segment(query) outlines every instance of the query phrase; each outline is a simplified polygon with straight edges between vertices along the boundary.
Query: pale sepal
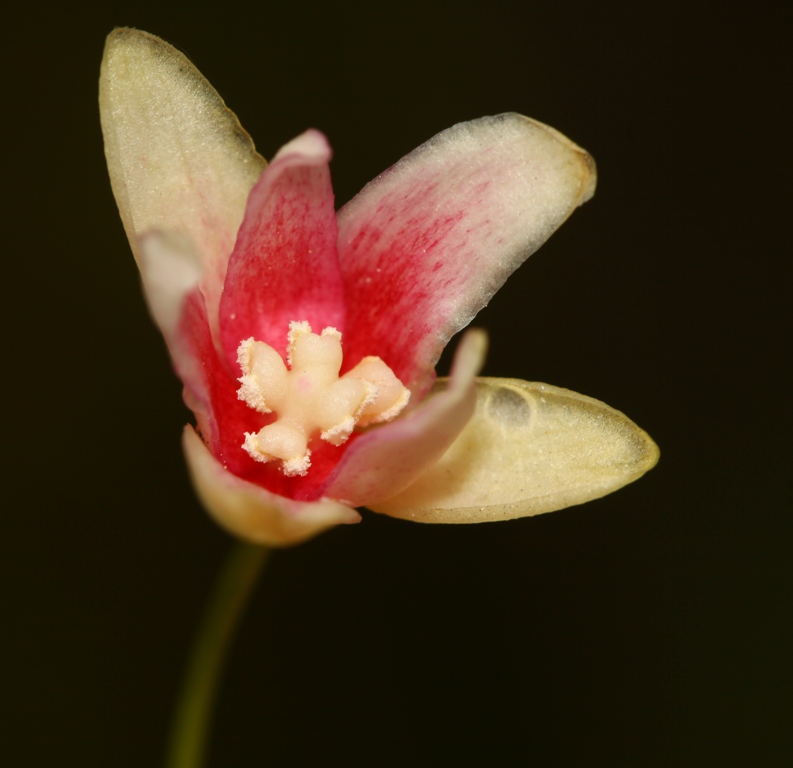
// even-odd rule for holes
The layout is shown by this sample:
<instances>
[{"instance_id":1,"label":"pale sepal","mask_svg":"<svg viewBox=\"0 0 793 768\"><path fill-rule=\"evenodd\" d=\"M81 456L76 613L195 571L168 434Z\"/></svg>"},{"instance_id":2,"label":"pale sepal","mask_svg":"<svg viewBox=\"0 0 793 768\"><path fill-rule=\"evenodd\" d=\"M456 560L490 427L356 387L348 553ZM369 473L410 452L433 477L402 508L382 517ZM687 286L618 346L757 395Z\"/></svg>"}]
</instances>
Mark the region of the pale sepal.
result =
<instances>
[{"instance_id":1,"label":"pale sepal","mask_svg":"<svg viewBox=\"0 0 793 768\"><path fill-rule=\"evenodd\" d=\"M193 485L204 507L217 522L230 533L253 543L271 546L289 546L311 538L322 531L339 524L360 522L360 516L354 509L329 499L321 499L311 502L300 502L269 492L260 486L245 481L225 469L212 454L192 427L186 426L183 433L183 448Z\"/></svg>"},{"instance_id":2,"label":"pale sepal","mask_svg":"<svg viewBox=\"0 0 793 768\"><path fill-rule=\"evenodd\" d=\"M249 194L266 163L256 152L252 141L211 85L182 53L154 35L135 29L123 28L114 30L107 38L100 74L100 113L111 184L135 258L140 260L139 236L153 229L177 233L188 239L196 250L203 270L201 285L213 330L228 257L234 246Z\"/></svg>"},{"instance_id":3,"label":"pale sepal","mask_svg":"<svg viewBox=\"0 0 793 768\"><path fill-rule=\"evenodd\" d=\"M487 349L487 335L483 329L470 329L462 338L455 353L448 385L443 392L428 398L412 411L381 427L376 427L356 440L346 453L325 487L326 495L342 500L352 506L368 506L392 496L413 483L425 470L440 459L471 418L476 406L476 376L483 366Z\"/></svg>"},{"instance_id":4,"label":"pale sepal","mask_svg":"<svg viewBox=\"0 0 793 768\"><path fill-rule=\"evenodd\" d=\"M639 478L656 464L660 452L650 437L622 413L595 399L555 386L512 379L480 378L477 383L478 394L475 414L445 455L406 490L384 502L369 505L372 509L392 516L421 522L442 523L473 523L517 518L556 510L604 496ZM445 380L435 386L446 387Z\"/></svg>"}]
</instances>

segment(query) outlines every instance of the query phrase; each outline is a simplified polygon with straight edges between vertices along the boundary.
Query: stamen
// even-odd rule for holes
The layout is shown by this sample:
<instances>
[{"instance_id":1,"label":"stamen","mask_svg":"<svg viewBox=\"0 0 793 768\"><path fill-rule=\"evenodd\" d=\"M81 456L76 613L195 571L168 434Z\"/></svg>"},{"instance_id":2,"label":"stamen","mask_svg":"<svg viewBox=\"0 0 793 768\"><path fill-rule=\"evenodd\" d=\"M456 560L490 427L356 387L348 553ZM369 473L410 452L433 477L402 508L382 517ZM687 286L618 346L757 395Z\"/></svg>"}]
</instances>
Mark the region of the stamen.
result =
<instances>
[{"instance_id":1,"label":"stamen","mask_svg":"<svg viewBox=\"0 0 793 768\"><path fill-rule=\"evenodd\" d=\"M241 342L238 348L238 362L242 370L238 398L260 413L276 412L276 420L255 433L246 433L242 448L255 460L264 463L275 460L282 461L282 469L287 476L306 475L310 466L309 442L318 432L320 438L334 445L341 445L349 438L354 428L389 421L397 416L407 404L410 394L386 364L378 357L366 357L344 376L339 377L342 361L341 332L329 326L319 334L313 333L308 321L290 323L286 347L288 368L278 352L267 344L250 338Z\"/></svg>"}]
</instances>

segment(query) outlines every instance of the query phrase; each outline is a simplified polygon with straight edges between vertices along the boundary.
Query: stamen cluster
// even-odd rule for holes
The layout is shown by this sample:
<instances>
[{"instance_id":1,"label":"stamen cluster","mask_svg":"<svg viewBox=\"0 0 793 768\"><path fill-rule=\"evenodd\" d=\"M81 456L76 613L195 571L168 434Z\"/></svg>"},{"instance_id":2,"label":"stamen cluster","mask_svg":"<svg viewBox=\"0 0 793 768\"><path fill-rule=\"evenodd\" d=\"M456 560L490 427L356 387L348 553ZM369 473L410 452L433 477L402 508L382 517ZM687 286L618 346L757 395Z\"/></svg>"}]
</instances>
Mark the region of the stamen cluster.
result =
<instances>
[{"instance_id":1,"label":"stamen cluster","mask_svg":"<svg viewBox=\"0 0 793 768\"><path fill-rule=\"evenodd\" d=\"M318 431L321 439L335 445L343 445L355 428L393 420L408 403L410 392L379 357L366 357L344 376L339 377L343 357L340 331L328 326L319 334L313 333L308 322L290 322L287 349L287 366L279 353L266 343L249 338L241 342L238 348L238 361L243 374L239 379L238 397L261 414L276 413L277 419L255 433L246 433L242 447L258 462L281 460L283 473L288 476L305 475L310 467L310 440Z\"/></svg>"}]
</instances>

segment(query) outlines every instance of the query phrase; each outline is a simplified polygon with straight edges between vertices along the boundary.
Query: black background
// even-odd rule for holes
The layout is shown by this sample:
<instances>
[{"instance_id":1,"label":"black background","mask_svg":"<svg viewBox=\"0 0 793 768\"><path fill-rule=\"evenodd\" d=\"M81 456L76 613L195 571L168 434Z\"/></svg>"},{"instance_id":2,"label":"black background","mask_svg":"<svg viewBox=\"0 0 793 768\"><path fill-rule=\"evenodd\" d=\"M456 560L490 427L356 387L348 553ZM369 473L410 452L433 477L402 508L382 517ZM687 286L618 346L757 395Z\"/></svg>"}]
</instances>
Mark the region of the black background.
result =
<instances>
[{"instance_id":1,"label":"black background","mask_svg":"<svg viewBox=\"0 0 793 768\"><path fill-rule=\"evenodd\" d=\"M190 56L237 113L265 157L310 125L326 131L336 151L332 169L338 203L433 133L462 120L513 109L552 124L592 152L599 165L599 192L511 280L476 321L492 333L487 374L551 382L607 401L648 430L662 448L661 464L641 481L605 499L538 518L479 526L421 526L366 513L362 524L333 530L298 548L276 553L232 650L213 733L210 766L785 766L793 764L791 490L789 343L791 276L788 194L791 176L790 4L675 2L308 3L222 3L203 11L165 3L6 4L3 11L3 205L4 451L2 690L2 765L151 767L160 764L170 713L194 626L229 541L203 514L188 485L179 446L180 427L189 419L159 335L148 319L105 171L96 101L96 83L104 36L117 25L136 26L164 37Z\"/></svg>"}]
</instances>

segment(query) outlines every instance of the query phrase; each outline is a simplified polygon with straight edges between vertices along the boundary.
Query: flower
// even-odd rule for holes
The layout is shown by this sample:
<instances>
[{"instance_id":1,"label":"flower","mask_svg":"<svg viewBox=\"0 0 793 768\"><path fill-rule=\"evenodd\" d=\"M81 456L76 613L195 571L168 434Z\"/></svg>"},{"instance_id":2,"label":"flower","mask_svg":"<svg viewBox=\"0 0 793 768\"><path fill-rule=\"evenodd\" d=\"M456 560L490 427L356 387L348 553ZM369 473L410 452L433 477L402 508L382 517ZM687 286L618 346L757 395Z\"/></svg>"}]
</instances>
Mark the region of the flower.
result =
<instances>
[{"instance_id":1,"label":"flower","mask_svg":"<svg viewBox=\"0 0 793 768\"><path fill-rule=\"evenodd\" d=\"M598 401L547 385L476 377L483 363L486 341L483 331L469 331L459 343L449 380L434 384L434 365L450 337L469 323L506 279L595 189L594 163L584 151L549 126L511 113L459 124L439 134L386 171L336 214L329 174L330 146L322 134L312 129L282 147L268 167L238 122L206 80L184 56L159 38L133 29L118 29L108 37L100 79L100 109L111 183L141 275L148 306L164 336L199 431L186 427L182 443L194 485L207 510L231 532L260 543L291 544L336 524L359 521L358 505L409 519L443 522L474 522L546 512L603 495L640 476L656 462L657 450L649 437L624 416Z\"/></svg>"}]
</instances>

